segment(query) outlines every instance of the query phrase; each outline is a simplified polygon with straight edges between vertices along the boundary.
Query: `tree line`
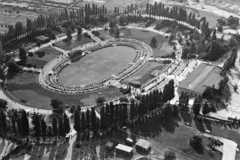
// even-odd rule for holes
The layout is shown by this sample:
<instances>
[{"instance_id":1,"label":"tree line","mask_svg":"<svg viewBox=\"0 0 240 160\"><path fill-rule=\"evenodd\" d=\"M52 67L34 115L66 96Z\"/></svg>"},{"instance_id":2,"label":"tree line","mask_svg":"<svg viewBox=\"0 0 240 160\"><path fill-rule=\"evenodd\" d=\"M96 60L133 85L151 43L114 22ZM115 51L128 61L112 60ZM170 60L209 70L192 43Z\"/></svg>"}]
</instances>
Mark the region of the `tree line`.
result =
<instances>
[{"instance_id":1,"label":"tree line","mask_svg":"<svg viewBox=\"0 0 240 160\"><path fill-rule=\"evenodd\" d=\"M97 5L93 3L92 5L88 4L86 4L84 8L79 8L79 10L72 10L68 11L67 9L59 13L53 13L47 16L40 15L35 19L28 19L26 20L26 24L25 26L22 22L18 22L14 25L8 25L8 32L0 34L0 40L4 48L8 45L14 42L18 42L20 39L25 38L31 38L37 35L46 33L42 31L53 30L60 31L59 28L60 25L70 25L74 24L79 25L84 25L90 23L99 21L102 22L106 22L107 20L107 13L108 13L107 9L104 5L102 6L97 6ZM115 8L115 14L119 14L119 8Z\"/></svg>"}]
</instances>

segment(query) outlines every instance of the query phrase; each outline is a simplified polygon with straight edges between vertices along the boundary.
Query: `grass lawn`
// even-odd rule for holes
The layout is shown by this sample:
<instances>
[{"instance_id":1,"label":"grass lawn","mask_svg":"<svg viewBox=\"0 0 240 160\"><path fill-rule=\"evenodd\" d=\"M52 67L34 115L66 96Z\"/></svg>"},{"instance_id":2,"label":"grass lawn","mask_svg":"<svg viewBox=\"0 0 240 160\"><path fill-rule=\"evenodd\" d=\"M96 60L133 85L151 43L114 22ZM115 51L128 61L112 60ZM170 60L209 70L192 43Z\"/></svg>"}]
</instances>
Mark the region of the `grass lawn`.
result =
<instances>
[{"instance_id":1,"label":"grass lawn","mask_svg":"<svg viewBox=\"0 0 240 160\"><path fill-rule=\"evenodd\" d=\"M142 84L149 80L149 79L154 78L151 75L152 72L156 70L161 70L164 66L164 64L155 62L148 62L145 66L135 73L123 81L124 83L131 82L136 82L136 81L141 83Z\"/></svg>"},{"instance_id":2,"label":"grass lawn","mask_svg":"<svg viewBox=\"0 0 240 160\"><path fill-rule=\"evenodd\" d=\"M135 127L134 126L131 130L132 133L139 135L139 134L144 137L149 137L153 147L154 152L160 152L169 148L173 149L178 154L178 159L181 160L185 160L189 159L190 160L194 159L215 160L221 160L221 155L217 152L213 152L214 156L210 156L208 151L205 147L209 142L208 139L203 137L203 148L204 148L203 153L198 153L191 148L189 144L189 141L192 136L196 134L196 129L185 126L181 119L179 118L166 118L156 117L148 122L148 123ZM133 140L137 136L132 136Z\"/></svg>"},{"instance_id":3,"label":"grass lawn","mask_svg":"<svg viewBox=\"0 0 240 160\"><path fill-rule=\"evenodd\" d=\"M134 60L136 53L134 49L129 47L122 46L118 46L116 47L110 47L101 49L93 52L88 55L87 55L75 63L69 65L62 70L59 74L58 78L60 83L70 86L77 85L84 85L98 82L106 78L110 78L111 76L112 75L117 73L121 71L125 68L127 68L127 66L130 62Z\"/></svg>"},{"instance_id":4,"label":"grass lawn","mask_svg":"<svg viewBox=\"0 0 240 160\"><path fill-rule=\"evenodd\" d=\"M125 38L131 38L139 40L144 42L150 45L151 43L152 38L155 37L157 41L157 46L154 48L153 49L154 53L153 56L162 56L168 54L172 54L174 48L167 43L164 42L167 42L167 39L163 38L165 37L157 33L150 31L143 30L139 29L131 29L125 28L127 29L121 29L122 37ZM108 38L112 36L109 33L109 31L103 31L105 30L101 31L100 32L101 36L105 38Z\"/></svg>"},{"instance_id":5,"label":"grass lawn","mask_svg":"<svg viewBox=\"0 0 240 160\"><path fill-rule=\"evenodd\" d=\"M29 73L23 72L25 73L20 73L14 76L16 77L13 78L8 80L8 91L15 97L20 100L24 100L28 102L24 103L24 104L29 105L37 108L50 109L51 109L50 103L51 99L55 99L55 98L59 99L66 105L91 105L95 104L95 100L99 95L100 94L106 98L106 100L109 100L117 96L119 96L123 94L118 89L114 87L110 87L106 89L91 93L92 94L83 94L71 95L55 93L47 90L41 87L36 81L36 74L34 75L29 75L28 79L24 78L27 77Z\"/></svg>"},{"instance_id":6,"label":"grass lawn","mask_svg":"<svg viewBox=\"0 0 240 160\"><path fill-rule=\"evenodd\" d=\"M42 67L47 63L56 57L61 54L61 52L53 48L49 47L45 47L39 50L40 51L44 51L45 53L46 54L42 57L40 57L42 58L38 57L35 53L33 57L28 57L28 63L34 65L36 65L38 67Z\"/></svg>"},{"instance_id":7,"label":"grass lawn","mask_svg":"<svg viewBox=\"0 0 240 160\"><path fill-rule=\"evenodd\" d=\"M93 42L93 40L89 38L82 36L84 35L77 36L77 35L73 37L72 38L70 41L65 39L65 40L60 41L56 43L55 42L55 46L56 46L60 48L67 51L68 50L70 50L77 47L85 44L91 42Z\"/></svg>"}]
</instances>

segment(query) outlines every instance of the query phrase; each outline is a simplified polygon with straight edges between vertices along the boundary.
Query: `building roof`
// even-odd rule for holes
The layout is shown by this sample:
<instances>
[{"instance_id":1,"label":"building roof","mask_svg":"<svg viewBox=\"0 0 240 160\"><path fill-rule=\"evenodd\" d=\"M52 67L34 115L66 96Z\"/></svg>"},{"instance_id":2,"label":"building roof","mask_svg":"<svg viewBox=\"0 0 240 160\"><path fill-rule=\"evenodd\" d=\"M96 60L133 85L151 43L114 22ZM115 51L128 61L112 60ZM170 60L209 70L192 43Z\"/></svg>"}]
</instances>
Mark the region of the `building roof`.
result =
<instances>
[{"instance_id":1,"label":"building roof","mask_svg":"<svg viewBox=\"0 0 240 160\"><path fill-rule=\"evenodd\" d=\"M49 40L49 37L42 35L38 36L36 36L35 39L42 41Z\"/></svg>"},{"instance_id":2,"label":"building roof","mask_svg":"<svg viewBox=\"0 0 240 160\"><path fill-rule=\"evenodd\" d=\"M219 85L218 85L221 79L220 72L221 72L221 68L217 66L213 66L208 64L202 63L193 71L193 72L189 74L187 78L180 82L179 87L182 88L189 90L191 90L202 94L207 86L211 86L210 87L214 85L215 88L218 89Z\"/></svg>"},{"instance_id":3,"label":"building roof","mask_svg":"<svg viewBox=\"0 0 240 160\"><path fill-rule=\"evenodd\" d=\"M138 146L145 149L146 150L148 150L150 147L150 142L146 140L143 139L139 139L136 144L136 146Z\"/></svg>"},{"instance_id":4,"label":"building roof","mask_svg":"<svg viewBox=\"0 0 240 160\"><path fill-rule=\"evenodd\" d=\"M116 149L118 149L129 153L133 151L133 148L122 144L118 144L115 148Z\"/></svg>"}]
</instances>

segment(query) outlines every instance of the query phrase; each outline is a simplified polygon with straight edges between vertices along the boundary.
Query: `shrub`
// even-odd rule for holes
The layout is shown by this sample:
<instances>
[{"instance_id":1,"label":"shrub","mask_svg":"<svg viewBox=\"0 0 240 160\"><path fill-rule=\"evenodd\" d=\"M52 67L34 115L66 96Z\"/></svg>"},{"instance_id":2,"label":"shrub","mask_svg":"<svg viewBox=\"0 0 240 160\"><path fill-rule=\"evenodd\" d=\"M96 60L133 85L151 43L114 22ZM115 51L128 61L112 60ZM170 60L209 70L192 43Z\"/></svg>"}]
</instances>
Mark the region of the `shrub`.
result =
<instances>
[{"instance_id":1,"label":"shrub","mask_svg":"<svg viewBox=\"0 0 240 160\"><path fill-rule=\"evenodd\" d=\"M32 52L28 52L28 56L31 57L33 57L33 53Z\"/></svg>"},{"instance_id":2,"label":"shrub","mask_svg":"<svg viewBox=\"0 0 240 160\"><path fill-rule=\"evenodd\" d=\"M87 33L86 32L83 34L85 36L83 37L90 38L92 37Z\"/></svg>"},{"instance_id":3,"label":"shrub","mask_svg":"<svg viewBox=\"0 0 240 160\"><path fill-rule=\"evenodd\" d=\"M92 31L92 34L97 37L101 36L99 35L101 34L97 31Z\"/></svg>"},{"instance_id":4,"label":"shrub","mask_svg":"<svg viewBox=\"0 0 240 160\"><path fill-rule=\"evenodd\" d=\"M45 54L45 52L43 51L38 51L34 54L38 55L39 58L43 57Z\"/></svg>"},{"instance_id":5,"label":"shrub","mask_svg":"<svg viewBox=\"0 0 240 160\"><path fill-rule=\"evenodd\" d=\"M164 155L164 160L176 160L176 156L174 152L169 150L165 152Z\"/></svg>"}]
</instances>

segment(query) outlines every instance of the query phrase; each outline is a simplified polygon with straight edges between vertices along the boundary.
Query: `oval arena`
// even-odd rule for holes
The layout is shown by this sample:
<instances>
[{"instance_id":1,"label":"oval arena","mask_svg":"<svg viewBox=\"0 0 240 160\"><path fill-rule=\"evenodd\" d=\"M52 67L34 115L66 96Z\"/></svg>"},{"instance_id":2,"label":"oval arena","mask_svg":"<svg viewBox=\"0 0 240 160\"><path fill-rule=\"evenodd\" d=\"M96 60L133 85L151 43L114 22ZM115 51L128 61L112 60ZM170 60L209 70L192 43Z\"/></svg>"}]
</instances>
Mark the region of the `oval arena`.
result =
<instances>
[{"instance_id":1,"label":"oval arena","mask_svg":"<svg viewBox=\"0 0 240 160\"><path fill-rule=\"evenodd\" d=\"M150 46L143 42L135 39L119 38L117 39L113 38L101 43L95 43L85 48L82 52L82 56L79 60L81 64L81 59L88 56L88 54L94 54L94 52L102 49L106 49L110 47L116 47L120 46L129 47L135 50L136 55L130 63L123 69L109 76L94 82L93 83L83 84L69 83L69 86L67 83L63 84L61 79L61 74L67 67L72 65L71 59L69 55L62 55L56 58L56 65L50 64L53 62L49 62L43 69L41 75L40 73L38 79L40 84L45 88L52 91L67 94L76 94L93 92L101 89L106 88L110 85L112 85L112 81L117 82L115 81L119 82L124 79L130 76L144 66L147 62L148 58L152 56L152 50ZM68 71L65 71L69 77ZM81 75L77 75L80 77L81 79Z\"/></svg>"}]
</instances>

